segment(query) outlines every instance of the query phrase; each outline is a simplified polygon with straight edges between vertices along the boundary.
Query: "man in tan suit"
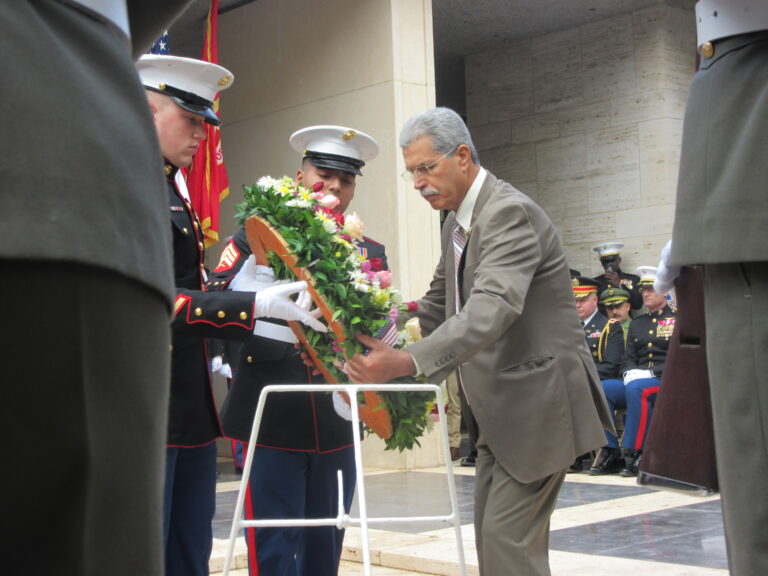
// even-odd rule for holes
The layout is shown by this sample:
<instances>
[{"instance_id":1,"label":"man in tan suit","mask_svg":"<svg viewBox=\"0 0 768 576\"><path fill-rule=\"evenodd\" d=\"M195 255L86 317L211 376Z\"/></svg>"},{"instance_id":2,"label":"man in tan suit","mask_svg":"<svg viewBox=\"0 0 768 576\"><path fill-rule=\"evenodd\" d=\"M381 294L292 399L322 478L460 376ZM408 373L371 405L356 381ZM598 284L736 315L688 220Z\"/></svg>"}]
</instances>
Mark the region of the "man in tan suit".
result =
<instances>
[{"instance_id":1,"label":"man in tan suit","mask_svg":"<svg viewBox=\"0 0 768 576\"><path fill-rule=\"evenodd\" d=\"M437 383L458 367L463 389L479 428L475 504L475 532L481 575L549 575L548 550L549 523L567 467L579 456L603 444L603 427L613 429L594 364L586 346L573 301L568 268L554 226L541 208L522 193L481 168L469 132L460 117L450 109L435 108L411 118L402 130L400 140L407 172L415 188L436 210L451 210L442 232L442 255L427 294L418 303L418 315L425 338L400 352L370 337L358 336L371 350L367 356L357 355L349 363L349 376L354 382L381 383L397 377L422 373Z\"/></svg>"}]
</instances>

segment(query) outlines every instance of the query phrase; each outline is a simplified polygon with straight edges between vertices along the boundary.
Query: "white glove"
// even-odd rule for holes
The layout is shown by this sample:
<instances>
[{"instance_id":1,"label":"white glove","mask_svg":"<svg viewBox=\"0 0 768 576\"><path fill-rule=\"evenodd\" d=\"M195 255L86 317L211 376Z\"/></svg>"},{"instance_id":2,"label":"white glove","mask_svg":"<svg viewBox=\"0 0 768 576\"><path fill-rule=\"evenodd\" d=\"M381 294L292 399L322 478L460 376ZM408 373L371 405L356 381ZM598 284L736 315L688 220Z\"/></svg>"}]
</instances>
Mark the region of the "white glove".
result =
<instances>
[{"instance_id":1,"label":"white glove","mask_svg":"<svg viewBox=\"0 0 768 576\"><path fill-rule=\"evenodd\" d=\"M296 302L297 306L303 310L309 311L313 302L311 295L308 290L304 290L299 293Z\"/></svg>"},{"instance_id":2,"label":"white glove","mask_svg":"<svg viewBox=\"0 0 768 576\"><path fill-rule=\"evenodd\" d=\"M231 367L229 363L224 363L220 368L219 370L218 370L221 375L228 379L232 379L232 372Z\"/></svg>"},{"instance_id":3,"label":"white glove","mask_svg":"<svg viewBox=\"0 0 768 576\"><path fill-rule=\"evenodd\" d=\"M283 281L276 281L273 270L269 267L256 264L254 255L250 255L241 268L228 285L229 289L235 291L248 291L257 292L279 283L286 283Z\"/></svg>"},{"instance_id":4,"label":"white glove","mask_svg":"<svg viewBox=\"0 0 768 576\"><path fill-rule=\"evenodd\" d=\"M651 378L655 377L654 373L650 370L635 369L631 369L624 372L624 386L628 385L633 380L641 378Z\"/></svg>"},{"instance_id":5,"label":"white glove","mask_svg":"<svg viewBox=\"0 0 768 576\"><path fill-rule=\"evenodd\" d=\"M272 286L257 292L255 299L256 307L255 318L268 317L291 321L298 321L319 332L327 333L327 327L316 319L321 316L321 311L317 309L310 311L305 310L288 297L292 294L306 291L307 284L303 281L286 284L280 284ZM301 293L298 298L302 298Z\"/></svg>"},{"instance_id":6,"label":"white glove","mask_svg":"<svg viewBox=\"0 0 768 576\"><path fill-rule=\"evenodd\" d=\"M674 286L674 280L680 274L681 266L673 266L668 264L672 246L672 240L669 240L662 250L660 260L657 271L657 277L653 285L656 292L660 294L667 294L671 292Z\"/></svg>"},{"instance_id":7,"label":"white glove","mask_svg":"<svg viewBox=\"0 0 768 576\"><path fill-rule=\"evenodd\" d=\"M223 363L223 359L221 355L216 355L218 356L213 357L211 361L211 369L214 373L220 370Z\"/></svg>"},{"instance_id":8,"label":"white glove","mask_svg":"<svg viewBox=\"0 0 768 576\"><path fill-rule=\"evenodd\" d=\"M352 420L351 410L351 406L346 402L338 391L334 391L332 394L333 405L334 409L339 416L344 419L348 421Z\"/></svg>"}]
</instances>

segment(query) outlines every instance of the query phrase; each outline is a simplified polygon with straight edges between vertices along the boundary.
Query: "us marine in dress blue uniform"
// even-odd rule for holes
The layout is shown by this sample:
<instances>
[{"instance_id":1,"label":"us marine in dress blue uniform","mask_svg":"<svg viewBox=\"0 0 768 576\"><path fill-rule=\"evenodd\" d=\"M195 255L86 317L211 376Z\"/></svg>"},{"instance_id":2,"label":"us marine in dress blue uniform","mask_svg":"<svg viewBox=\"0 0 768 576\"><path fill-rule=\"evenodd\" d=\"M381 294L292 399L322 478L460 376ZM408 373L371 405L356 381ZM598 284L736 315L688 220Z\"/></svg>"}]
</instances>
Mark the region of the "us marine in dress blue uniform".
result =
<instances>
[{"instance_id":1,"label":"us marine in dress blue uniform","mask_svg":"<svg viewBox=\"0 0 768 576\"><path fill-rule=\"evenodd\" d=\"M593 250L597 252L605 272L594 278L599 284L598 289L598 294L611 287L616 288L624 288L629 294L629 299L632 310L639 310L643 304L643 300L638 290L640 277L634 274L624 272L621 268L621 260L620 251L624 244L620 242L606 242L594 246Z\"/></svg>"},{"instance_id":2,"label":"us marine in dress blue uniform","mask_svg":"<svg viewBox=\"0 0 768 576\"><path fill-rule=\"evenodd\" d=\"M625 355L621 367L622 379L613 379L601 381L611 410L627 408L627 416L622 444L627 462L620 474L627 476L636 476L641 455L653 410L653 405L659 386L675 322L675 313L666 301L666 295L657 294L652 287L656 274L656 267L638 267L642 277L639 283L645 305L651 311L632 320L629 328ZM610 472L614 472L620 462L615 459L618 443L616 437L606 432L607 443L603 451L614 455ZM605 470L594 469L593 473L609 473Z\"/></svg>"},{"instance_id":3,"label":"us marine in dress blue uniform","mask_svg":"<svg viewBox=\"0 0 768 576\"><path fill-rule=\"evenodd\" d=\"M244 513L248 519L289 518L332 518L338 514L338 490L337 469L342 471L345 512L350 510L356 483L352 424L336 413L331 393L272 393L267 400L257 439ZM257 405L262 389L269 384L323 383L302 361L292 331L285 324L259 320L253 337L243 346L236 376L222 408L222 418L225 434L234 440L249 441ZM341 218L354 193L355 179L365 161L374 158L379 148L372 138L356 130L333 126L316 126L297 131L290 138L291 146L303 155L302 167L295 178L309 188L319 182L324 182L323 191L340 199L337 218ZM337 574L344 532L333 526L305 528L292 527L247 529L246 534L250 575L287 574L313 576L331 576ZM225 249L209 283L210 289L225 290L251 254L245 230L240 229ZM375 267L388 268L384 246L366 237L357 244L360 251Z\"/></svg>"},{"instance_id":4,"label":"us marine in dress blue uniform","mask_svg":"<svg viewBox=\"0 0 768 576\"><path fill-rule=\"evenodd\" d=\"M154 119L161 151L166 157L165 171L172 236L176 295L173 312L171 358L171 383L164 509L164 525L166 576L206 576L212 544L212 521L215 507L216 439L222 435L211 384L206 337L245 339L252 335L259 309L276 309L267 302L276 292L204 292L205 270L203 265L204 247L201 226L187 197L184 180L177 178L179 167L190 164L197 145L204 136L203 121L217 125L221 123L211 109L215 93L231 84L232 75L220 66L191 59L147 54L138 61L137 68L145 88Z\"/></svg>"}]
</instances>

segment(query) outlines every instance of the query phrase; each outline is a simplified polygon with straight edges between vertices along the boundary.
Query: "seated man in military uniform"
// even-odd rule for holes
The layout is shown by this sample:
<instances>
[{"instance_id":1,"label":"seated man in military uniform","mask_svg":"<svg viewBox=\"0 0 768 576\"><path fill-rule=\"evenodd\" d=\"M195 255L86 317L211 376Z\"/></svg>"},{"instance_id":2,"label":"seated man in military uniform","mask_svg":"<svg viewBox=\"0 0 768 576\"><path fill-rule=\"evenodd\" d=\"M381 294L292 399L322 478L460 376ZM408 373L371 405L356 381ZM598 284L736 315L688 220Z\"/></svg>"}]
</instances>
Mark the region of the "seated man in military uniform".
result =
<instances>
[{"instance_id":1,"label":"seated man in military uniform","mask_svg":"<svg viewBox=\"0 0 768 576\"><path fill-rule=\"evenodd\" d=\"M625 289L630 295L629 299L632 310L639 310L643 304L643 299L637 289L640 278L634 274L627 273L621 270L621 260L620 251L624 244L620 242L606 242L594 246L593 250L597 252L604 270L604 273L594 278L599 284L598 294L602 294L605 289L612 287Z\"/></svg>"},{"instance_id":2,"label":"seated man in military uniform","mask_svg":"<svg viewBox=\"0 0 768 576\"><path fill-rule=\"evenodd\" d=\"M602 381L607 402L611 409L627 409L627 417L622 442L626 463L619 473L623 476L636 476L661 377L675 322L675 312L668 306L666 295L657 293L653 287L657 268L644 266L637 269L641 278L639 284L644 304L649 312L634 319L629 327L625 357L620 368L624 379L612 379ZM608 442L603 448L597 463L590 470L591 474L607 474L617 472L623 464L616 437L606 432Z\"/></svg>"},{"instance_id":3,"label":"seated man in military uniform","mask_svg":"<svg viewBox=\"0 0 768 576\"><path fill-rule=\"evenodd\" d=\"M619 377L619 368L624 355L624 338L620 323L607 317L598 310L597 281L583 277L572 278L572 286L578 315L584 329L586 341L591 353L601 380Z\"/></svg>"},{"instance_id":4,"label":"seated man in military uniform","mask_svg":"<svg viewBox=\"0 0 768 576\"><path fill-rule=\"evenodd\" d=\"M605 379L618 378L620 365L624 354L624 339L620 323L608 318L598 310L597 281L581 276L575 276L571 282L578 315L585 333L585 338L601 380ZM583 461L587 459L591 460L590 455L586 454L578 458L569 468L569 472L581 472L583 468Z\"/></svg>"},{"instance_id":5,"label":"seated man in military uniform","mask_svg":"<svg viewBox=\"0 0 768 576\"><path fill-rule=\"evenodd\" d=\"M608 288L601 293L599 303L600 307L605 310L605 315L609 318L617 321L621 324L624 335L624 341L626 342L629 327L632 320L630 314L631 306L629 301L630 297L630 293L626 290L621 288Z\"/></svg>"}]
</instances>

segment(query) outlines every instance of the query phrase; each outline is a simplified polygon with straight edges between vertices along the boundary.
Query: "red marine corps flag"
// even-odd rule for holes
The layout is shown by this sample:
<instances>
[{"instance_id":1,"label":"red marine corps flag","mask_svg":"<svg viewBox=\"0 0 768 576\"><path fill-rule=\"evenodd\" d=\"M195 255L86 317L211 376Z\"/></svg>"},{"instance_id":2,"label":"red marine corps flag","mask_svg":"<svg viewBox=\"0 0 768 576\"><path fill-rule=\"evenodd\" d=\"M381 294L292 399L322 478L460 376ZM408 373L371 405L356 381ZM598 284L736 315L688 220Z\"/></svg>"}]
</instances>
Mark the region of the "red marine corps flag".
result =
<instances>
[{"instance_id":1,"label":"red marine corps flag","mask_svg":"<svg viewBox=\"0 0 768 576\"><path fill-rule=\"evenodd\" d=\"M220 127L205 123L206 140L196 153L189 171L187 183L191 202L201 222L206 248L219 241L219 203L229 195L229 186L221 148ZM201 59L218 65L217 32L218 0L212 0L207 18ZM214 99L213 110L219 116L219 98L218 93Z\"/></svg>"}]
</instances>

